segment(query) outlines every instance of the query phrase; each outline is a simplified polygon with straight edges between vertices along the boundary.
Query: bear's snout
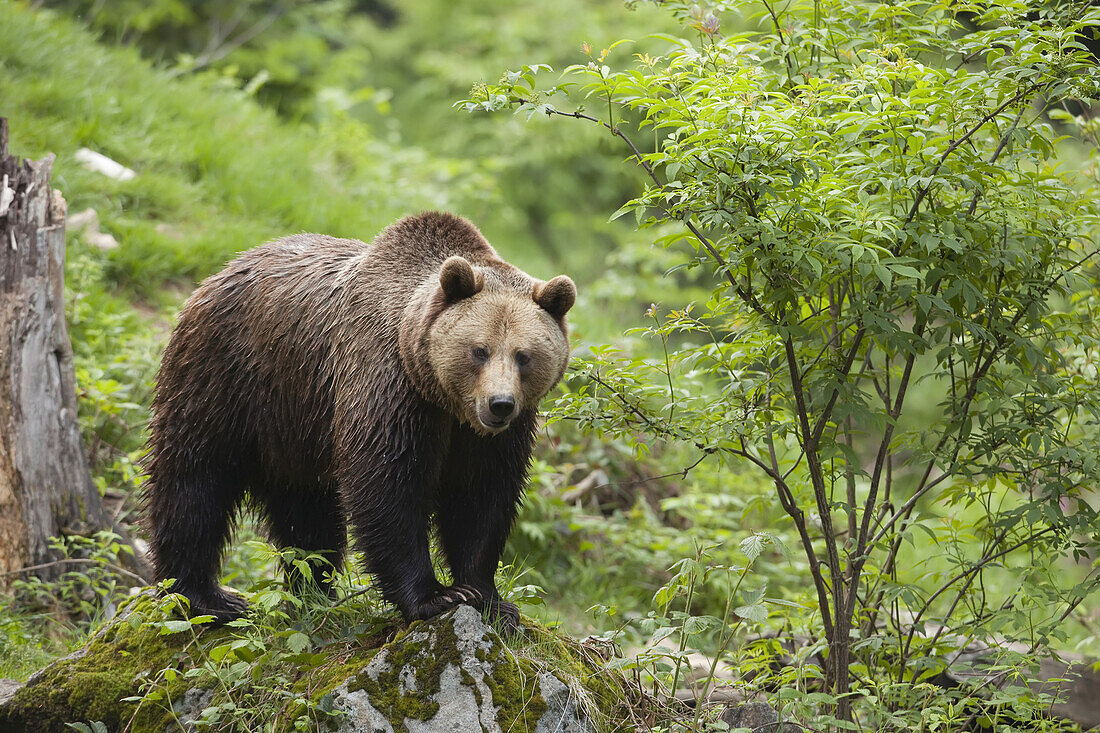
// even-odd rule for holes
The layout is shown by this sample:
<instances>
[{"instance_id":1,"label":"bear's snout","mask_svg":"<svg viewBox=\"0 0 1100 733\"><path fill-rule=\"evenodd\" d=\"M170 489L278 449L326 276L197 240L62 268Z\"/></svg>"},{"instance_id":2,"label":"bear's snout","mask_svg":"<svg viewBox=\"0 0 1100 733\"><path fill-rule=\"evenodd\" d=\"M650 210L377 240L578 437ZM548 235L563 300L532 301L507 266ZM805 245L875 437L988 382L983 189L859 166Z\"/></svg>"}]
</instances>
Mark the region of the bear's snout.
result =
<instances>
[{"instance_id":1,"label":"bear's snout","mask_svg":"<svg viewBox=\"0 0 1100 733\"><path fill-rule=\"evenodd\" d=\"M516 400L512 394L495 394L487 398L478 399L477 416L483 427L494 433L500 432L508 426L516 413Z\"/></svg>"},{"instance_id":2,"label":"bear's snout","mask_svg":"<svg viewBox=\"0 0 1100 733\"><path fill-rule=\"evenodd\" d=\"M499 419L507 419L511 417L515 407L515 399L510 395L495 395L490 398L489 406L491 414Z\"/></svg>"}]
</instances>

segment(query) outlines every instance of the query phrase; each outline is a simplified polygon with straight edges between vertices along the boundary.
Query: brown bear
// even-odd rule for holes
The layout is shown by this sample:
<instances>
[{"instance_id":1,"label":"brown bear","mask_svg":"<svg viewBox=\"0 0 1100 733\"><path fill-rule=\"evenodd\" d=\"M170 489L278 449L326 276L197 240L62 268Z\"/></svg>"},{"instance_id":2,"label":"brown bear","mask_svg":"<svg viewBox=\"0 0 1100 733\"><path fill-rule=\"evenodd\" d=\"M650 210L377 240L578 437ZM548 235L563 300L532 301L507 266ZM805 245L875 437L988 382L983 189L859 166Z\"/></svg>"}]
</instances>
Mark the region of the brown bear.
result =
<instances>
[{"instance_id":1,"label":"brown bear","mask_svg":"<svg viewBox=\"0 0 1100 733\"><path fill-rule=\"evenodd\" d=\"M226 621L243 613L247 603L218 585L220 558L242 504L251 506L267 525L274 544L314 551L336 565L343 557L349 520L353 537L382 593L408 620L432 617L461 602L479 606L510 627L519 622L517 608L501 599L493 577L521 497L534 438L538 403L564 374L569 354L565 316L577 297L574 283L565 275L541 282L504 261L470 222L452 214L429 212L392 223L372 243L308 234L286 237L247 252L201 284L186 302L163 357L154 394L146 495L147 525L158 578L175 578L173 590L189 597L192 611ZM447 588L437 581L429 554L429 530L432 517L454 583Z\"/></svg>"}]
</instances>

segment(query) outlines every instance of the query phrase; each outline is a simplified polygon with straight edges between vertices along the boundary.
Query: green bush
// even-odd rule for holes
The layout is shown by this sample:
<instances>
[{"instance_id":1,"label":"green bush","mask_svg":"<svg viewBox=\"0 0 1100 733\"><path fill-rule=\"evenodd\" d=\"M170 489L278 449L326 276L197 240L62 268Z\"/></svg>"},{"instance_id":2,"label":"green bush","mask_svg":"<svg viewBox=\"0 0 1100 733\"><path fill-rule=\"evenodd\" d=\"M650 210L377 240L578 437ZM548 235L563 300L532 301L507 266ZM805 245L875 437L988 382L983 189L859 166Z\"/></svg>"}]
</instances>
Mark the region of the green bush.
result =
<instances>
[{"instance_id":1,"label":"green bush","mask_svg":"<svg viewBox=\"0 0 1100 733\"><path fill-rule=\"evenodd\" d=\"M656 241L711 277L713 291L704 299L651 309L644 332L654 347L642 358L608 348L595 349L554 414L579 420L581 428L647 445L658 440L692 449L700 459L753 467L766 477L807 562L817 630L825 639L825 685L837 727L850 727L856 693L875 702L859 712L886 728L900 700L886 693L887 681L918 683L943 669L946 639L1017 640L1034 652L1068 640L1066 622L1100 583L1090 559L1100 546L1095 499L1100 416L1095 325L1097 232L1096 123L1076 110L1099 94L1097 69L1077 36L1100 21L1100 9L1077 4L821 0L764 7L758 32L723 32L734 4L665 2L689 38L672 38L660 57L642 53L617 71L614 46L567 70L565 84L536 86L546 68L527 64L463 103L469 111L507 109L604 128L648 177L644 191L618 211L659 232ZM1088 161L1075 169L1073 155L1081 150ZM1004 701L981 703L988 714ZM652 135L653 150L636 141Z\"/></svg>"}]
</instances>

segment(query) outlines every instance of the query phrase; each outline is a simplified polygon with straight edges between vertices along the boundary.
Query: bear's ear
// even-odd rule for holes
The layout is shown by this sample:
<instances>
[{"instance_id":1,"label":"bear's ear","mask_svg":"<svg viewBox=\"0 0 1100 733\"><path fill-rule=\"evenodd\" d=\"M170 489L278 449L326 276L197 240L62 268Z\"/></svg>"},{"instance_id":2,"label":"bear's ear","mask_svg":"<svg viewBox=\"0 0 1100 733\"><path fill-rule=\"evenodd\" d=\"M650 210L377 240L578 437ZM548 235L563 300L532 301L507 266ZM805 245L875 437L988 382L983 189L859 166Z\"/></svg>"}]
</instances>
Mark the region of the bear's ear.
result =
<instances>
[{"instance_id":1,"label":"bear's ear","mask_svg":"<svg viewBox=\"0 0 1100 733\"><path fill-rule=\"evenodd\" d=\"M448 301L454 302L471 296L479 292L483 286L483 279L480 274L475 273L470 263L461 256L452 256L444 262L439 275L441 288Z\"/></svg>"},{"instance_id":2,"label":"bear's ear","mask_svg":"<svg viewBox=\"0 0 1100 733\"><path fill-rule=\"evenodd\" d=\"M576 286L568 276L560 275L545 283L536 286L533 295L534 301L554 317L560 319L567 313L574 304L576 299Z\"/></svg>"}]
</instances>

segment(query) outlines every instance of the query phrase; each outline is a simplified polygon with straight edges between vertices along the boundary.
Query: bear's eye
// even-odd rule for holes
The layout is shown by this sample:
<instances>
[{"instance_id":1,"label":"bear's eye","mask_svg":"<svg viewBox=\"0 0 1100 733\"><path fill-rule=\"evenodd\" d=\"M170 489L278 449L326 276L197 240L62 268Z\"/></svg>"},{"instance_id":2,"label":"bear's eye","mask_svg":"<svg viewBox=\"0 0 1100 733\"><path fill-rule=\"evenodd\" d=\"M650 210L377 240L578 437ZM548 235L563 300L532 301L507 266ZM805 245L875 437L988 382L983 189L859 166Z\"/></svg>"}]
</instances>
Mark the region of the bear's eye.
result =
<instances>
[{"instance_id":1,"label":"bear's eye","mask_svg":"<svg viewBox=\"0 0 1100 733\"><path fill-rule=\"evenodd\" d=\"M530 363L531 359L530 355L522 351L518 351L515 355L515 360L517 365L521 367L525 367Z\"/></svg>"},{"instance_id":2,"label":"bear's eye","mask_svg":"<svg viewBox=\"0 0 1100 733\"><path fill-rule=\"evenodd\" d=\"M481 346L472 348L472 355L475 361L482 363L488 362L489 354L487 349Z\"/></svg>"}]
</instances>

